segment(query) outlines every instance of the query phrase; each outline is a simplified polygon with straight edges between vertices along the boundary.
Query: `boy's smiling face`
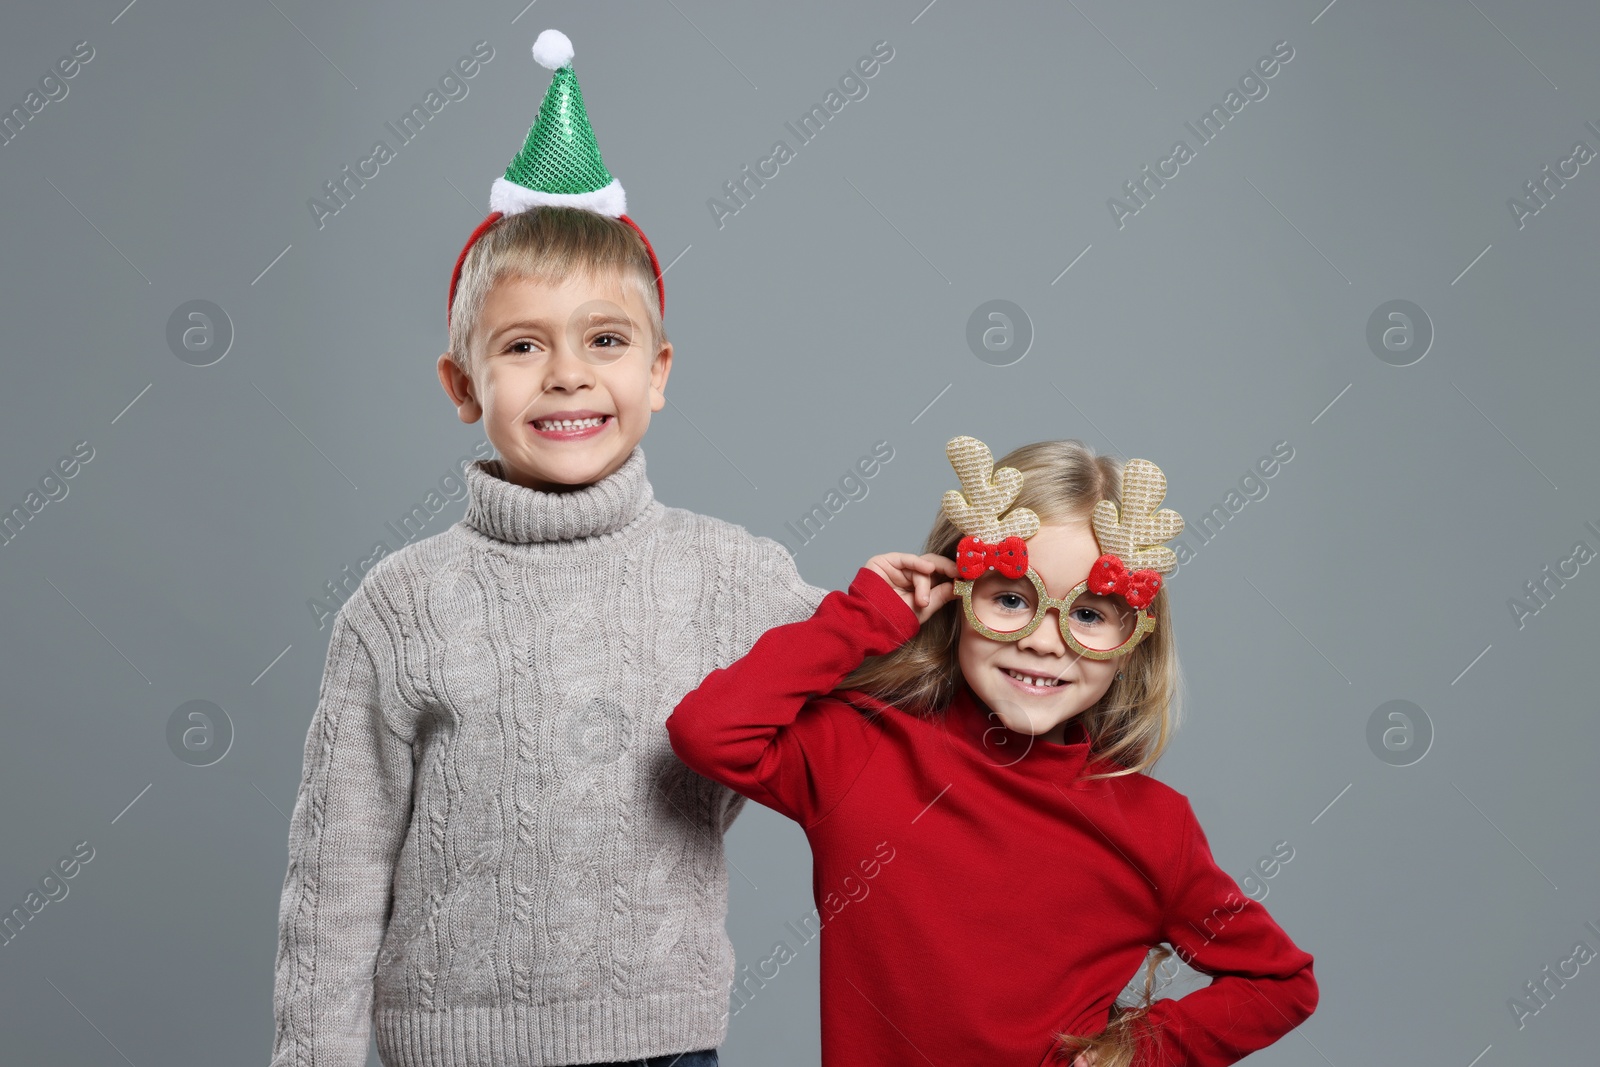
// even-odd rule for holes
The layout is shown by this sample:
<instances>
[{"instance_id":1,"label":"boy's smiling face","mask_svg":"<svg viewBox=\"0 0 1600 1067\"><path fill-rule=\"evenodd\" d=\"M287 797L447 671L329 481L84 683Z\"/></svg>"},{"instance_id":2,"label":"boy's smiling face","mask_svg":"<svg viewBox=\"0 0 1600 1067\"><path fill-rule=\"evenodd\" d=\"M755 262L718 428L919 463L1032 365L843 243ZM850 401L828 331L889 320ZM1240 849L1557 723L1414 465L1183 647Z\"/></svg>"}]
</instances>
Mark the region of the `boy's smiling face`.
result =
<instances>
[{"instance_id":1,"label":"boy's smiling face","mask_svg":"<svg viewBox=\"0 0 1600 1067\"><path fill-rule=\"evenodd\" d=\"M646 432L652 412L661 410L672 357L671 343L655 344L649 318L640 294L613 273L597 272L594 277L576 273L556 283L520 276L503 276L487 294L473 337L469 375L446 353L438 361L439 378L464 423L485 419L486 434L505 463L507 479L532 489L559 492L590 485L619 469Z\"/></svg>"}]
</instances>

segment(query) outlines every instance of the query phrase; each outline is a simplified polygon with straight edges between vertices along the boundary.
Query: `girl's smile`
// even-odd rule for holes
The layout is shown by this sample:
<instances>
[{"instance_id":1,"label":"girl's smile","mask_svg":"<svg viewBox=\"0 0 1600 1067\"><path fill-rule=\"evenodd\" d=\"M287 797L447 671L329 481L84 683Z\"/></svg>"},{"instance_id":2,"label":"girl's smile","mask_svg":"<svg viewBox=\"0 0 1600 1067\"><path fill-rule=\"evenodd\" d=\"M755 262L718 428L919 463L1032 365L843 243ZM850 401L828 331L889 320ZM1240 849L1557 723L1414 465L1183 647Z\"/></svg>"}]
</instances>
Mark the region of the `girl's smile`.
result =
<instances>
[{"instance_id":1,"label":"girl's smile","mask_svg":"<svg viewBox=\"0 0 1600 1067\"><path fill-rule=\"evenodd\" d=\"M1055 693L1070 683L1054 676L1028 671L1022 671L1006 667L999 667L1000 671L1014 687L1033 696L1041 696Z\"/></svg>"}]
</instances>

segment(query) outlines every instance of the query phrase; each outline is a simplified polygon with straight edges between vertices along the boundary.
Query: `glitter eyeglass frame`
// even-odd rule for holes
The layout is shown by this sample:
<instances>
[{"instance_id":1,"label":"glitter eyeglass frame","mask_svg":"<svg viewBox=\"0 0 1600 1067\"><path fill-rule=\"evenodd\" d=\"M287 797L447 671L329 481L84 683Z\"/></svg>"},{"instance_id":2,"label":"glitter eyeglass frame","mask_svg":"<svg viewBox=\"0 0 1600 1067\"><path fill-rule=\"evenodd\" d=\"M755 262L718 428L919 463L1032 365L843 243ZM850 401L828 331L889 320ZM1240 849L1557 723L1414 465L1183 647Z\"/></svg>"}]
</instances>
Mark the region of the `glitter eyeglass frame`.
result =
<instances>
[{"instance_id":1,"label":"glitter eyeglass frame","mask_svg":"<svg viewBox=\"0 0 1600 1067\"><path fill-rule=\"evenodd\" d=\"M1098 650L1086 648L1072 634L1067 620L1072 604L1088 590L1088 578L1076 585L1063 599L1049 596L1038 573L1030 566L1025 574L1035 587L1037 594L1035 616L1019 630L1008 632L995 631L979 620L971 604L971 595L977 579L962 579L954 582L954 592L961 597L965 617L974 630L986 638L999 642L1013 642L1023 639L1035 631L1051 608L1056 609L1059 629L1064 641L1075 654L1092 660L1106 660L1128 655L1156 628L1156 621L1145 606L1137 609L1136 626L1128 639L1114 649Z\"/></svg>"}]
</instances>

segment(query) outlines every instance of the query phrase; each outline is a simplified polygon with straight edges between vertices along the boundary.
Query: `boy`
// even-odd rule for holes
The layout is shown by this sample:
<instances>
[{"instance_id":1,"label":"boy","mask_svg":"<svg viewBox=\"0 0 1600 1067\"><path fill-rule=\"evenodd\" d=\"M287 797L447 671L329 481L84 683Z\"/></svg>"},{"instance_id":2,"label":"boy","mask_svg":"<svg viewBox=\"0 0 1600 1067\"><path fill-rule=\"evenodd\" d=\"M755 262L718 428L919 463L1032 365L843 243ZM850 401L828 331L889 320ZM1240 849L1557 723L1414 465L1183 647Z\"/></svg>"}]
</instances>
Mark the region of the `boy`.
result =
<instances>
[{"instance_id":1,"label":"boy","mask_svg":"<svg viewBox=\"0 0 1600 1067\"><path fill-rule=\"evenodd\" d=\"M533 55L557 73L523 149L491 191L491 214L467 242L451 284L449 350L438 361L439 378L463 422L482 420L500 457L470 466L465 519L380 561L337 614L291 825L275 978L274 1067L362 1067L371 1026L388 1067L540 1067L581 1064L714 1065L725 1034L735 958L725 931L727 881L722 838L745 798L687 769L671 751L663 723L676 702L712 670L735 661L768 627L810 617L826 592L805 584L776 540L654 500L639 442L663 397L673 351L660 326L665 294L648 240L625 215L621 188L600 163L562 35L546 30Z\"/></svg>"}]
</instances>

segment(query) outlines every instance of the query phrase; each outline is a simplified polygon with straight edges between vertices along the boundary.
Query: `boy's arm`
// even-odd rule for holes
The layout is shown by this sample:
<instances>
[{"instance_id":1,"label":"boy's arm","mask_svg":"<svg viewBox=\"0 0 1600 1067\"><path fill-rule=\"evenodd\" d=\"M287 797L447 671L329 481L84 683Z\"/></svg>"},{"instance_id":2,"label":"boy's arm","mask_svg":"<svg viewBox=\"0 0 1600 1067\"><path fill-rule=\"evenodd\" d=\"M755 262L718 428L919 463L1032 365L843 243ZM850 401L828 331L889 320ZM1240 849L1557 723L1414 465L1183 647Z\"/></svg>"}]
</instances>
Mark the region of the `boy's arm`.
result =
<instances>
[{"instance_id":1,"label":"boy's arm","mask_svg":"<svg viewBox=\"0 0 1600 1067\"><path fill-rule=\"evenodd\" d=\"M1296 946L1260 903L1243 895L1232 877L1218 867L1188 800L1183 798L1182 826L1186 840L1173 883L1167 889L1162 933L1186 964L1214 978L1209 985L1181 997L1156 1001L1148 1016L1154 1024L1154 1066L1225 1067L1278 1040L1314 1013L1319 997L1312 956Z\"/></svg>"},{"instance_id":2,"label":"boy's arm","mask_svg":"<svg viewBox=\"0 0 1600 1067\"><path fill-rule=\"evenodd\" d=\"M771 627L810 618L814 614L829 590L810 585L801 578L791 554L782 544L771 538L756 536L753 540L754 560L747 573L735 573L736 580L746 582L749 590L749 605L754 618L756 636Z\"/></svg>"},{"instance_id":3,"label":"boy's arm","mask_svg":"<svg viewBox=\"0 0 1600 1067\"><path fill-rule=\"evenodd\" d=\"M412 746L385 721L375 660L349 617L365 594L359 592L339 610L330 640L320 694L305 743L302 776L288 832L289 866L282 890L274 987L275 1035L270 1067L364 1067L367 1059L374 965L390 912L393 869L411 817Z\"/></svg>"},{"instance_id":4,"label":"boy's arm","mask_svg":"<svg viewBox=\"0 0 1600 1067\"><path fill-rule=\"evenodd\" d=\"M757 639L747 654L729 666L714 670L678 704L665 723L673 750L688 767L807 826L826 815L856 780L880 734L855 708L834 699L814 699L828 693L867 657L893 651L920 630L916 614L880 575L862 567L847 592L828 592L811 618L774 627Z\"/></svg>"}]
</instances>

